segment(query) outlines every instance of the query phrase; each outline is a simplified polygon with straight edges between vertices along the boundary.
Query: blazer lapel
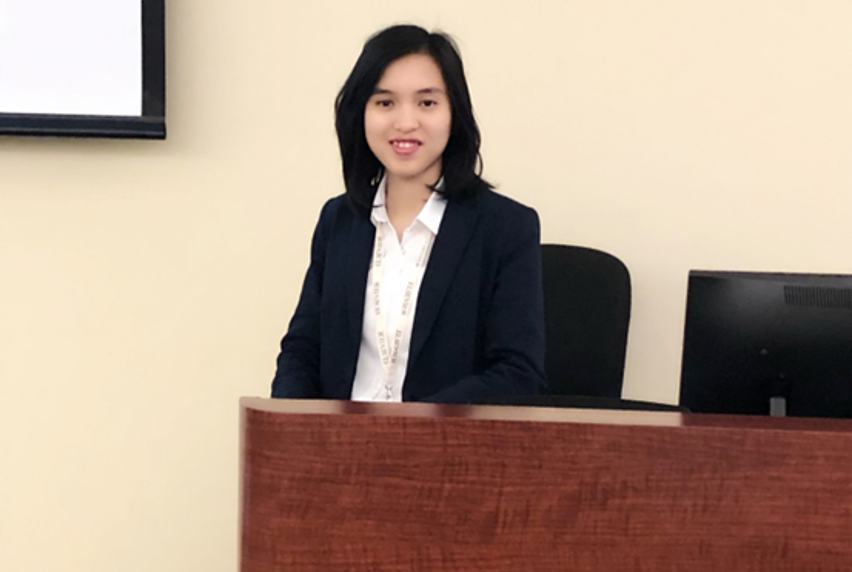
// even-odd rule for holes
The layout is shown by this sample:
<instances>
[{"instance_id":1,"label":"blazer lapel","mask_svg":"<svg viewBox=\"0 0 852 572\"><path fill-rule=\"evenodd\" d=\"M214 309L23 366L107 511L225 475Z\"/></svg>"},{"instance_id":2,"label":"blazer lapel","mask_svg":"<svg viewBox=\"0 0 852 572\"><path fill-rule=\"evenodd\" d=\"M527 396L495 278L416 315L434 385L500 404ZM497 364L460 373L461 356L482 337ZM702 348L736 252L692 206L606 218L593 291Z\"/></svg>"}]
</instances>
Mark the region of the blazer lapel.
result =
<instances>
[{"instance_id":1,"label":"blazer lapel","mask_svg":"<svg viewBox=\"0 0 852 572\"><path fill-rule=\"evenodd\" d=\"M474 202L457 203L450 201L447 205L438 234L435 240L418 296L408 361L409 365L414 363L430 333L459 263L471 237L479 214Z\"/></svg>"},{"instance_id":2,"label":"blazer lapel","mask_svg":"<svg viewBox=\"0 0 852 572\"><path fill-rule=\"evenodd\" d=\"M373 242L375 234L375 228L371 221L357 216L353 221L348 249L347 271L345 275L348 282L346 286L348 314L350 333L350 343L354 345L354 355L357 356L362 334L363 324L363 315L367 282L372 255Z\"/></svg>"}]
</instances>

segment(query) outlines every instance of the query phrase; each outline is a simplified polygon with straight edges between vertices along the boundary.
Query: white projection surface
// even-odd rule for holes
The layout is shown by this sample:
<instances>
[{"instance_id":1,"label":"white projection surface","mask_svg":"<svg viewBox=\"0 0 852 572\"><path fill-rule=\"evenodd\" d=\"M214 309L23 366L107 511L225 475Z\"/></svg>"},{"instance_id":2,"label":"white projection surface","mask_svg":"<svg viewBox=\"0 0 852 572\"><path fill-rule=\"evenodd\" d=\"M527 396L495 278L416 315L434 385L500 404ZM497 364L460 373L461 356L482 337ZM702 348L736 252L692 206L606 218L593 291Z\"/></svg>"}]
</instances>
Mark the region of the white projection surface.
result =
<instances>
[{"instance_id":1,"label":"white projection surface","mask_svg":"<svg viewBox=\"0 0 852 572\"><path fill-rule=\"evenodd\" d=\"M112 116L138 116L142 114L142 29L141 0L0 0L0 113Z\"/></svg>"}]
</instances>

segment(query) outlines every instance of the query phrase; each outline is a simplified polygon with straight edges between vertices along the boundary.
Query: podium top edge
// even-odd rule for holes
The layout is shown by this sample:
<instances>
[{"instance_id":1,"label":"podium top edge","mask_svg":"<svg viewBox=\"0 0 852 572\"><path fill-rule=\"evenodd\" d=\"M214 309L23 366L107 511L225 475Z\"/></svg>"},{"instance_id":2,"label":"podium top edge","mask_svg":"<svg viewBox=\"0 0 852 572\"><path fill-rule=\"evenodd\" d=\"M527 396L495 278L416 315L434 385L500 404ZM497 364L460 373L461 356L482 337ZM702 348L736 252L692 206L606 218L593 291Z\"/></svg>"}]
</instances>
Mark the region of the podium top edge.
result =
<instances>
[{"instance_id":1,"label":"podium top edge","mask_svg":"<svg viewBox=\"0 0 852 572\"><path fill-rule=\"evenodd\" d=\"M710 429L734 429L783 430L846 433L852 436L852 420L843 419L783 418L737 415L694 414L681 412L540 407L497 405L457 405L408 402L404 403L382 403L316 399L277 399L254 397L241 397L240 409L277 414L306 415L346 415L384 417L460 419L475 421L487 420L491 421L599 424L612 425L661 427L684 427Z\"/></svg>"}]
</instances>

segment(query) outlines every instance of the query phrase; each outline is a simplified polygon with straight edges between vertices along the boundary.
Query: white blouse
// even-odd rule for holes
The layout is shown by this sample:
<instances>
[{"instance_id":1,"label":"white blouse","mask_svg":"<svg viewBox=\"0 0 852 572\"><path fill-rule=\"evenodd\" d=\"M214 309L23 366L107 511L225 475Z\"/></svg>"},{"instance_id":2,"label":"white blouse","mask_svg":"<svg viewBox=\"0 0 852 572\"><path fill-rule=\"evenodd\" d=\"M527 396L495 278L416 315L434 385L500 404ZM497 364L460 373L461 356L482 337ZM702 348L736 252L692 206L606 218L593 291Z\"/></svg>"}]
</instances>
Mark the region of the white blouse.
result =
<instances>
[{"instance_id":1,"label":"white blouse","mask_svg":"<svg viewBox=\"0 0 852 572\"><path fill-rule=\"evenodd\" d=\"M406 371L417 298L434 239L437 235L447 202L440 194L433 192L421 211L399 240L389 220L385 206L386 184L383 179L376 193L370 219L376 228L374 255L369 272L364 305L362 336L351 398L357 401L402 401L402 388Z\"/></svg>"}]
</instances>

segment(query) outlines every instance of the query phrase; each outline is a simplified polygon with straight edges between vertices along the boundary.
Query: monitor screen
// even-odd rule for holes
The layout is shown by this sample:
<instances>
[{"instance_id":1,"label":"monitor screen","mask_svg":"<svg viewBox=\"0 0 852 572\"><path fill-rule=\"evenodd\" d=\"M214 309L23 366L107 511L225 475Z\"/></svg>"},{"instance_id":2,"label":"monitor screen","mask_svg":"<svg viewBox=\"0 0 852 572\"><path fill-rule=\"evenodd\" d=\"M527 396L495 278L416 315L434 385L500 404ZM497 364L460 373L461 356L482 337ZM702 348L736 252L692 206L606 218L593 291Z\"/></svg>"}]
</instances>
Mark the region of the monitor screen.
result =
<instances>
[{"instance_id":1,"label":"monitor screen","mask_svg":"<svg viewBox=\"0 0 852 572\"><path fill-rule=\"evenodd\" d=\"M821 417L852 417L852 275L794 274L750 272L691 271L689 276L679 404L694 412Z\"/></svg>"}]
</instances>

